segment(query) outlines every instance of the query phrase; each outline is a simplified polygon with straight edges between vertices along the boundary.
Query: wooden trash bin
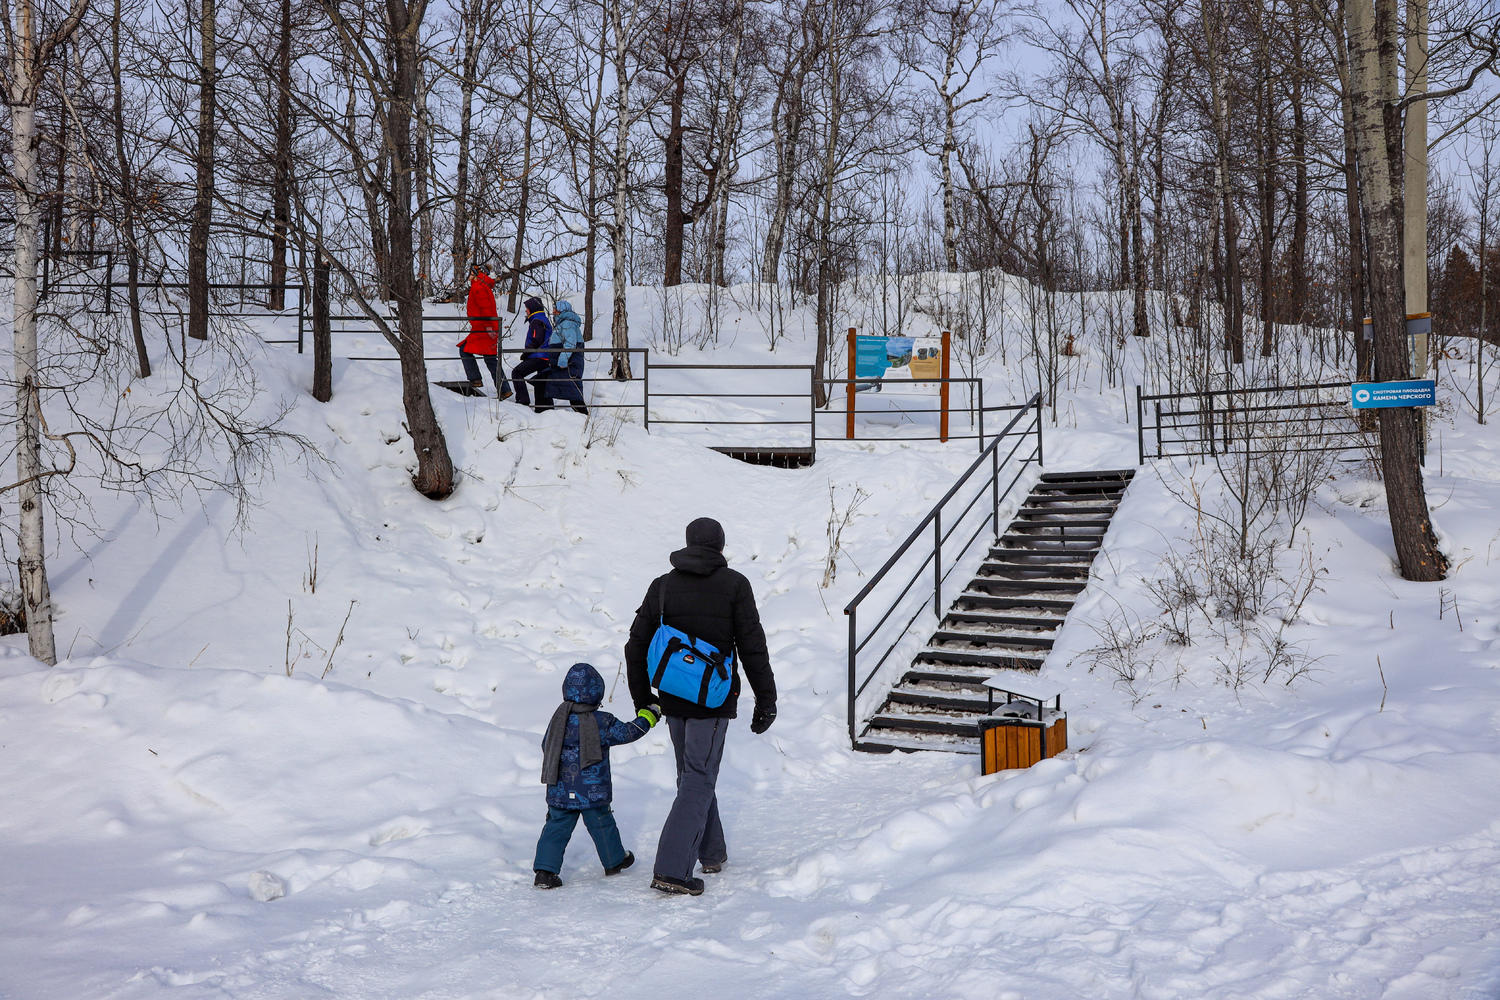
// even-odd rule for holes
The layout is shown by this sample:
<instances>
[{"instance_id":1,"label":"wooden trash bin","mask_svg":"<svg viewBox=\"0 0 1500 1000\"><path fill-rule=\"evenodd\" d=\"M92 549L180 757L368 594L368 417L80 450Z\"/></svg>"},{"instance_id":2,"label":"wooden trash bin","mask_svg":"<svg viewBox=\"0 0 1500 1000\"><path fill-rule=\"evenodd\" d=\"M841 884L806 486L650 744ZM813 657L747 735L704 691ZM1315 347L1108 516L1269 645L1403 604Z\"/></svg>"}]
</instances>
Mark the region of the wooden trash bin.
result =
<instances>
[{"instance_id":1,"label":"wooden trash bin","mask_svg":"<svg viewBox=\"0 0 1500 1000\"><path fill-rule=\"evenodd\" d=\"M1024 768L1055 755L1067 749L1067 716L1060 708L1060 695L1050 707L1041 700L1002 690L1009 697L979 722L981 773L986 775L1007 769Z\"/></svg>"}]
</instances>

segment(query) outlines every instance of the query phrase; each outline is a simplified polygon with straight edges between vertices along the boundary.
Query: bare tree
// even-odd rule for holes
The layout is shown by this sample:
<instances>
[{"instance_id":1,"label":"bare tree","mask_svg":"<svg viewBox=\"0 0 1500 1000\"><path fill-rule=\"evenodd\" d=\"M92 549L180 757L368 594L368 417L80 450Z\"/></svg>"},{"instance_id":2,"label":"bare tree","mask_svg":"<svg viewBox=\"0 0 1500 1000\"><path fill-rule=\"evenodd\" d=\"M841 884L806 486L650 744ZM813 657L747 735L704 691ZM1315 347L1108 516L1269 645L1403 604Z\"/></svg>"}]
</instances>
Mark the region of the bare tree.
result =
<instances>
[{"instance_id":1,"label":"bare tree","mask_svg":"<svg viewBox=\"0 0 1500 1000\"><path fill-rule=\"evenodd\" d=\"M187 331L189 336L201 340L208 337L210 282L208 270L209 243L213 212L215 160L217 64L217 0L199 0L198 114L195 165L195 192L188 246L187 275L189 310Z\"/></svg>"},{"instance_id":2,"label":"bare tree","mask_svg":"<svg viewBox=\"0 0 1500 1000\"><path fill-rule=\"evenodd\" d=\"M41 456L42 404L38 372L37 300L37 244L43 184L37 158L36 103L55 49L73 35L87 9L87 0L73 0L63 17L49 21L31 0L0 0L5 26L4 88L11 115L11 173L16 217L13 241L14 304L13 317L17 434L17 489L20 512L18 564L21 594L29 627L28 640L31 655L50 665L56 662L51 595L46 571L43 509L45 472Z\"/></svg>"},{"instance_id":3,"label":"bare tree","mask_svg":"<svg viewBox=\"0 0 1500 1000\"><path fill-rule=\"evenodd\" d=\"M956 158L972 117L993 97L993 89L985 85L984 68L1006 41L1003 0L904 0L905 41L899 51L904 63L927 82L931 107L928 117L937 121L937 142L924 142L928 152L937 159L942 203L944 261L950 274L959 271L957 189L954 170Z\"/></svg>"},{"instance_id":4,"label":"bare tree","mask_svg":"<svg viewBox=\"0 0 1500 1000\"><path fill-rule=\"evenodd\" d=\"M321 114L334 138L342 143L363 189L377 193L386 210L382 227L390 239L387 261L376 259L395 301L396 325L393 329L381 311L362 299L365 311L399 355L401 366L403 405L417 463L412 482L417 491L435 500L449 496L454 488L454 469L443 432L432 408L424 354L422 307L413 242L413 111L416 104L420 55L420 33L427 10L426 0L383 0L377 16L351 20L350 12L340 0L318 0L335 32L339 49L352 75L350 94L360 89L379 130L388 167L374 171L363 157L358 140L325 107ZM358 286L347 266L330 258L353 288Z\"/></svg>"}]
</instances>

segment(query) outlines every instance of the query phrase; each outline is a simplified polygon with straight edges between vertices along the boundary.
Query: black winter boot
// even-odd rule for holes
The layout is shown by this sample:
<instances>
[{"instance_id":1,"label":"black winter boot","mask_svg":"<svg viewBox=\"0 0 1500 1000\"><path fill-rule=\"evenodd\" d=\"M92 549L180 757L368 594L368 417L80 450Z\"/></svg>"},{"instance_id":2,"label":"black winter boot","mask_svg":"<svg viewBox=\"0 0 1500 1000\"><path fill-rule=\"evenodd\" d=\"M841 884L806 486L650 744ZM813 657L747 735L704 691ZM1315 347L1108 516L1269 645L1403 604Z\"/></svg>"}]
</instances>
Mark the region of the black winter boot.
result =
<instances>
[{"instance_id":1,"label":"black winter boot","mask_svg":"<svg viewBox=\"0 0 1500 1000\"><path fill-rule=\"evenodd\" d=\"M557 874L549 871L541 870L535 870L534 886L545 889L552 889L560 887L564 884Z\"/></svg>"},{"instance_id":2,"label":"black winter boot","mask_svg":"<svg viewBox=\"0 0 1500 1000\"><path fill-rule=\"evenodd\" d=\"M605 868L604 873L607 876L617 875L626 869L632 866L635 860L634 856L632 852L627 851L626 855L620 863L612 867Z\"/></svg>"},{"instance_id":3,"label":"black winter boot","mask_svg":"<svg viewBox=\"0 0 1500 1000\"><path fill-rule=\"evenodd\" d=\"M677 879L672 877L655 874L651 883L652 888L668 894L685 894L693 896L700 896L704 891L704 883L702 879L694 877L684 880Z\"/></svg>"}]
</instances>

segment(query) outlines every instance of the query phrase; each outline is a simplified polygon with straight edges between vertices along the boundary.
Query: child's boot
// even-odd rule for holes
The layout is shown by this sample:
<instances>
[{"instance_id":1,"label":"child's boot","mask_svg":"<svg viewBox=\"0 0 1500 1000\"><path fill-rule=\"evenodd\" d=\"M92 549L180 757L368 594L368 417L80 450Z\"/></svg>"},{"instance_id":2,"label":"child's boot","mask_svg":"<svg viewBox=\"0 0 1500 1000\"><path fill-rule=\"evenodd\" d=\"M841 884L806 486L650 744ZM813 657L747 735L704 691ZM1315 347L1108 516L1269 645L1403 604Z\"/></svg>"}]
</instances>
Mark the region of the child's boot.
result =
<instances>
[{"instance_id":1,"label":"child's boot","mask_svg":"<svg viewBox=\"0 0 1500 1000\"><path fill-rule=\"evenodd\" d=\"M545 889L552 889L560 887L564 884L557 874L549 871L537 869L535 873L534 886Z\"/></svg>"},{"instance_id":2,"label":"child's boot","mask_svg":"<svg viewBox=\"0 0 1500 1000\"><path fill-rule=\"evenodd\" d=\"M632 852L627 851L621 862L615 866L606 868L604 872L606 876L612 876L618 874L628 868L634 863L635 859Z\"/></svg>"}]
</instances>

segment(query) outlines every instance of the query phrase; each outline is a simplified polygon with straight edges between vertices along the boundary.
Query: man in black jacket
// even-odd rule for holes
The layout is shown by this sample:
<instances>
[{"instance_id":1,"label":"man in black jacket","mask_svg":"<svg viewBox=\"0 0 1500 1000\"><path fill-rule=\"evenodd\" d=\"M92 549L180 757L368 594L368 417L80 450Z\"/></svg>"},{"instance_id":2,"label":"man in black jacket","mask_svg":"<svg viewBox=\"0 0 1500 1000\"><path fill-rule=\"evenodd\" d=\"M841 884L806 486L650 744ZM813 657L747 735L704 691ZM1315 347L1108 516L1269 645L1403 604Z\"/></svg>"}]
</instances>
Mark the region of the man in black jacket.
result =
<instances>
[{"instance_id":1,"label":"man in black jacket","mask_svg":"<svg viewBox=\"0 0 1500 1000\"><path fill-rule=\"evenodd\" d=\"M651 887L670 893L702 894L703 881L692 874L698 862L707 874L720 871L728 855L717 805L715 788L729 720L735 718L742 665L755 699L751 730L758 735L767 730L776 717L776 690L763 630L749 580L729 567L723 555L724 529L715 519L699 518L686 525L686 547L670 554L673 570L652 581L633 622L625 649L627 677L633 700L639 708L660 701L673 743L677 774L677 794L661 833ZM736 667L729 695L722 706L712 709L666 694L653 694L646 656L654 633L661 621L727 653L734 650Z\"/></svg>"}]
</instances>

